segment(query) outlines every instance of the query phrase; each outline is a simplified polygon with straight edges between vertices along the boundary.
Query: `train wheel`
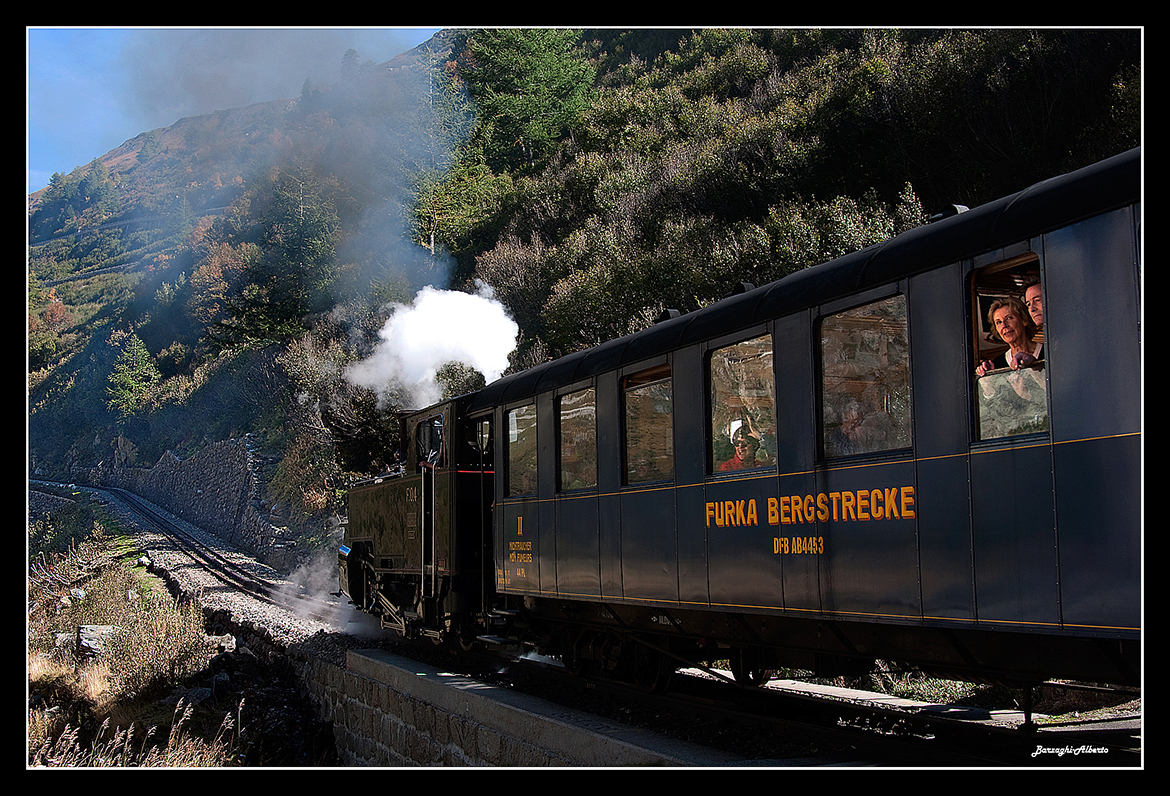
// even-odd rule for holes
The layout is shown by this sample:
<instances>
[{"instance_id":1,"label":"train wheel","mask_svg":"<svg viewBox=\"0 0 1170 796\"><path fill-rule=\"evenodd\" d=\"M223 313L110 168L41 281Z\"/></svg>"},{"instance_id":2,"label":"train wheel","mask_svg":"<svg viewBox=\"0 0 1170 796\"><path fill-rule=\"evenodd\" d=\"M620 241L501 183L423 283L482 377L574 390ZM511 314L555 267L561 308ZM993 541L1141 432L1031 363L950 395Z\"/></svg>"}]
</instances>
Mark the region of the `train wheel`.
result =
<instances>
[{"instance_id":1,"label":"train wheel","mask_svg":"<svg viewBox=\"0 0 1170 796\"><path fill-rule=\"evenodd\" d=\"M737 654L733 655L730 660L732 673L737 683L744 686L759 687L772 678L774 671L763 667L760 663L758 654L748 650L739 650Z\"/></svg>"},{"instance_id":2,"label":"train wheel","mask_svg":"<svg viewBox=\"0 0 1170 796\"><path fill-rule=\"evenodd\" d=\"M667 656L651 648L641 644L637 644L634 651L633 674L635 683L641 688L649 693L660 694L666 691L674 671L673 661Z\"/></svg>"}]
</instances>

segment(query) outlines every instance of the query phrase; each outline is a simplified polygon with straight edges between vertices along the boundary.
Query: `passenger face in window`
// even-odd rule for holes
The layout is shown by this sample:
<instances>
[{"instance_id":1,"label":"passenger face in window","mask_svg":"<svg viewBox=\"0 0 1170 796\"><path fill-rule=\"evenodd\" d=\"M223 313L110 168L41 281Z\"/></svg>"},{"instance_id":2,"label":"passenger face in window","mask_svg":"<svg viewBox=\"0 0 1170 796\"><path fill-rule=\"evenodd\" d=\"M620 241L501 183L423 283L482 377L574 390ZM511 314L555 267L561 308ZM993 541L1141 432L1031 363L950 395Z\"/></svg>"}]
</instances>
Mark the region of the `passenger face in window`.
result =
<instances>
[{"instance_id":1,"label":"passenger face in window","mask_svg":"<svg viewBox=\"0 0 1170 796\"><path fill-rule=\"evenodd\" d=\"M1024 325L1015 308L1010 306L1004 306L995 311L993 318L994 329L1001 340L1014 349L1021 347L1024 341Z\"/></svg>"},{"instance_id":2,"label":"passenger face in window","mask_svg":"<svg viewBox=\"0 0 1170 796\"><path fill-rule=\"evenodd\" d=\"M1033 321L1037 327L1042 327L1044 322L1041 287L1038 283L1027 288L1025 295L1025 303L1029 313Z\"/></svg>"},{"instance_id":3,"label":"passenger face in window","mask_svg":"<svg viewBox=\"0 0 1170 796\"><path fill-rule=\"evenodd\" d=\"M710 458L713 470L720 471L765 467L772 465L776 436L773 349L772 337L767 334L712 351L709 363L710 387Z\"/></svg>"},{"instance_id":4,"label":"passenger face in window","mask_svg":"<svg viewBox=\"0 0 1170 796\"><path fill-rule=\"evenodd\" d=\"M733 443L735 450L735 456L721 464L720 471L725 471L754 468L762 463L756 461L757 453L759 446L759 441L746 430L744 426L740 426L733 435Z\"/></svg>"},{"instance_id":5,"label":"passenger face in window","mask_svg":"<svg viewBox=\"0 0 1170 796\"><path fill-rule=\"evenodd\" d=\"M977 375L982 376L994 369L1009 367L1016 369L1020 367L1031 366L1039 355L1040 346L1032 342L1036 329L1022 301L1014 298L1003 298L995 301L991 306L988 316L994 336L1009 346L1009 351L995 360L982 362L976 370Z\"/></svg>"}]
</instances>

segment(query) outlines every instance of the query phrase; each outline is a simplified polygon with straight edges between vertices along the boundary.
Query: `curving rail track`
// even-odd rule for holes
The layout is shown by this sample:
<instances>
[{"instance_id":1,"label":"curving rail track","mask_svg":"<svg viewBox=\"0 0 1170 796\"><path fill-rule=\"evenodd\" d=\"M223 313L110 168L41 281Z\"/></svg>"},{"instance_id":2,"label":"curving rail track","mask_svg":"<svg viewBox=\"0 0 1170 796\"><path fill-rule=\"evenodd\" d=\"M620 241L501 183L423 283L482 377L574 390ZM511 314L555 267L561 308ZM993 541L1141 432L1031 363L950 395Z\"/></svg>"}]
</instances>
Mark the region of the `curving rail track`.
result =
<instances>
[{"instance_id":1,"label":"curving rail track","mask_svg":"<svg viewBox=\"0 0 1170 796\"><path fill-rule=\"evenodd\" d=\"M296 585L263 572L263 568L250 556L236 554L214 537L190 532L182 524L147 501L123 489L107 487L95 491L110 494L141 519L144 523L170 542L173 547L197 563L204 572L226 587L268 604L285 608L300 615L309 615L327 623L339 620L343 614L340 606L303 592Z\"/></svg>"}]
</instances>

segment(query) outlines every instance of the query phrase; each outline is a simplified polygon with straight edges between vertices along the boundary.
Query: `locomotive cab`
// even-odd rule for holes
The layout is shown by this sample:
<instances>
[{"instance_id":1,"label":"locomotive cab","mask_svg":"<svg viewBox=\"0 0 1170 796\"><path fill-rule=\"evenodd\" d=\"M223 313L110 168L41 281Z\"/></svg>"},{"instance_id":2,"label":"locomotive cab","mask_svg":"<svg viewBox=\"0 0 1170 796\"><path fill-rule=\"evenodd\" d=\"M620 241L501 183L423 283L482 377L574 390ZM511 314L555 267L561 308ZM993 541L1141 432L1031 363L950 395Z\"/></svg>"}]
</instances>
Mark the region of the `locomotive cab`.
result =
<instances>
[{"instance_id":1,"label":"locomotive cab","mask_svg":"<svg viewBox=\"0 0 1170 796\"><path fill-rule=\"evenodd\" d=\"M441 642L451 631L466 632L483 618L488 597L484 572L490 557L490 510L492 467L488 421L464 417L465 400L458 399L403 416L399 469L353 486L349 495L347 532L339 554L339 585L358 608L380 616L382 626L408 638L427 637Z\"/></svg>"}]
</instances>

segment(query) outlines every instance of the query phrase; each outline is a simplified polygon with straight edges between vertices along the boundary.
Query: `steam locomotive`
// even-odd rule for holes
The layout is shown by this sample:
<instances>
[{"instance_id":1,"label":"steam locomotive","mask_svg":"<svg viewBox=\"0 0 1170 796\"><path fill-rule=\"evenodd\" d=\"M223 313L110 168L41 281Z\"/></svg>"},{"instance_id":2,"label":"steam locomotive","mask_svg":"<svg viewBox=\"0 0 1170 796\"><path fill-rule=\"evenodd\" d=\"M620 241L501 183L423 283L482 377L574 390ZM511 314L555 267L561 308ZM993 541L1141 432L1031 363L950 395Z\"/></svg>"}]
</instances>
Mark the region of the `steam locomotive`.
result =
<instances>
[{"instance_id":1,"label":"steam locomotive","mask_svg":"<svg viewBox=\"0 0 1170 796\"><path fill-rule=\"evenodd\" d=\"M750 286L700 311L668 318L643 331L500 379L483 389L403 417L403 467L351 488L345 541L339 549L339 583L353 603L405 637L474 643L531 643L573 670L618 672L656 690L682 665L728 659L737 680L753 685L782 665L826 673L861 672L879 659L911 664L952 679L1027 685L1053 677L1134 686L1140 681L1141 634L1142 466L1140 295L1141 151L1137 149L982 206L948 216L882 243L756 288ZM978 365L1009 349L991 307L1038 295L1042 316L1027 338L1037 356L977 375Z\"/></svg>"}]
</instances>

